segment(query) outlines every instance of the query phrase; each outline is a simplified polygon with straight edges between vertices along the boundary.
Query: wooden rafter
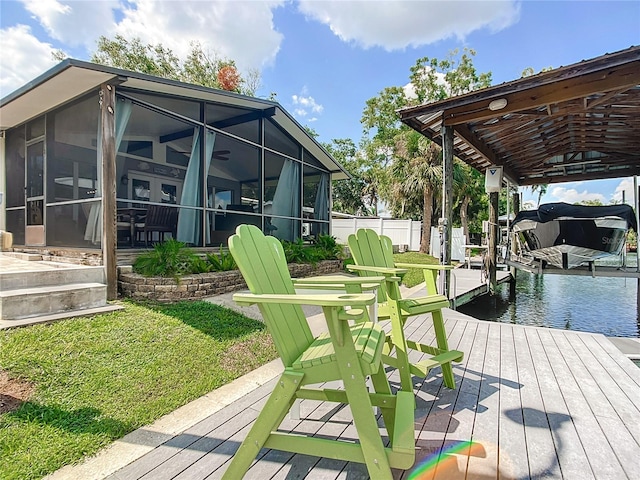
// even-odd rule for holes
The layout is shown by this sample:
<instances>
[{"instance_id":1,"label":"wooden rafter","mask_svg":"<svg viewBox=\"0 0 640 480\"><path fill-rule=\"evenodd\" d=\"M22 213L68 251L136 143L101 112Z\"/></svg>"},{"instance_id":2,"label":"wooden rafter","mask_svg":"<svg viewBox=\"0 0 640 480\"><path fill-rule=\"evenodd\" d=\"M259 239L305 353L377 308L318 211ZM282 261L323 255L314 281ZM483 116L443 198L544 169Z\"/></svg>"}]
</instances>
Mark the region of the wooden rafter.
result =
<instances>
[{"instance_id":1,"label":"wooden rafter","mask_svg":"<svg viewBox=\"0 0 640 480\"><path fill-rule=\"evenodd\" d=\"M456 134L455 154L468 164L482 171L492 165L502 165L512 180L518 180L522 185L597 178L609 178L636 174L640 168L640 46L540 74L442 101L406 109L399 112L402 121L430 138L437 138L443 125L453 126ZM508 103L502 110L492 111L488 109L489 102L504 97ZM564 156L563 164L548 163L554 156ZM601 157L586 158L585 152L601 152Z\"/></svg>"}]
</instances>

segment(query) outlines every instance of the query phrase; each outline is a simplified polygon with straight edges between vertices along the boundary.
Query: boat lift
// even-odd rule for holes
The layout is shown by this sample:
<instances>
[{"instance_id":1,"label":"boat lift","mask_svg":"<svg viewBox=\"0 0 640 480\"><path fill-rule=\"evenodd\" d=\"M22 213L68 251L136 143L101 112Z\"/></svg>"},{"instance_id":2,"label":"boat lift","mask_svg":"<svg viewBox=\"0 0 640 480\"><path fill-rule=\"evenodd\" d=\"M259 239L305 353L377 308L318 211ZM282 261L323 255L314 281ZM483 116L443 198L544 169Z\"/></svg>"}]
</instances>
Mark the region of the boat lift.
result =
<instances>
[{"instance_id":1,"label":"boat lift","mask_svg":"<svg viewBox=\"0 0 640 480\"><path fill-rule=\"evenodd\" d=\"M537 260L533 260L529 258L525 259L521 256L515 255L511 244L508 249L508 257L504 262L510 267L512 275L512 281L515 285L516 271L517 269L526 271L535 274L548 274L581 276L602 277L633 278L637 279L637 306L640 311L640 248L636 247L635 255L636 265L628 265L628 259L634 257L629 257L625 247L621 255L621 266L616 266L604 265L596 261L590 262L586 265L568 269L563 269L551 266L545 266L542 261ZM636 219L636 225L640 225L640 192L638 188L638 177L634 175L634 208ZM637 231L636 238L640 238Z\"/></svg>"}]
</instances>

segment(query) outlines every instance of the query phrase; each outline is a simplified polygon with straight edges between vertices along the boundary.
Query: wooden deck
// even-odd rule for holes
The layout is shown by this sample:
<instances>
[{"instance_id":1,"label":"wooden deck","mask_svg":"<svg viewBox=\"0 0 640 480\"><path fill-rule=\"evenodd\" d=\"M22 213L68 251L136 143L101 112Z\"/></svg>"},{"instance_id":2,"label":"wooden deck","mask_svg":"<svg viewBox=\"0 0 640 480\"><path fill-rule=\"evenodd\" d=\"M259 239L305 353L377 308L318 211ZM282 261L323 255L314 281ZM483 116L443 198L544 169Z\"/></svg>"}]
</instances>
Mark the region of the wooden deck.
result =
<instances>
[{"instance_id":1,"label":"wooden deck","mask_svg":"<svg viewBox=\"0 0 640 480\"><path fill-rule=\"evenodd\" d=\"M465 360L454 368L458 389L450 390L443 386L439 368L433 371L424 382L416 382L417 406L415 418L417 461L413 469L394 472L397 479L523 479L546 478L569 479L637 479L640 471L640 370L602 335L478 321L448 309L445 314L450 346L465 352ZM218 479L262 407L276 380L273 379L107 477L112 480L153 479ZM364 466L326 459L264 449L245 479L353 479L368 478ZM286 419L282 428L321 435L355 438L348 409L338 409L335 404L305 401L301 405L302 421ZM434 339L430 319L416 316L408 325L409 336L422 342ZM397 375L390 370L390 380L397 386ZM329 417L339 422L325 423Z\"/></svg>"}]
</instances>

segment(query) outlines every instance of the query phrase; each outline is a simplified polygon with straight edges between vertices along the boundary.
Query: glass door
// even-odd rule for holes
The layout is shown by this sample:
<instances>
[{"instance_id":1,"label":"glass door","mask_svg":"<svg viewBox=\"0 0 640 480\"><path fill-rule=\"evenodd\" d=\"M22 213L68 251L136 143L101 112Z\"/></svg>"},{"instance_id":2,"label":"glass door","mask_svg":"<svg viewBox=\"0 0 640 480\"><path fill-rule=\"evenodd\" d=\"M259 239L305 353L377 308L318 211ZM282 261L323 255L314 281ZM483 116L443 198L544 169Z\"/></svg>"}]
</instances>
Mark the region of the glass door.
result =
<instances>
[{"instance_id":1,"label":"glass door","mask_svg":"<svg viewBox=\"0 0 640 480\"><path fill-rule=\"evenodd\" d=\"M165 177L160 177L129 172L129 176L131 188L129 196L133 201L140 202L150 202L159 203L178 204L180 198L182 182L179 180L169 179ZM142 206L140 203L135 206Z\"/></svg>"},{"instance_id":2,"label":"glass door","mask_svg":"<svg viewBox=\"0 0 640 480\"><path fill-rule=\"evenodd\" d=\"M26 165L26 185L25 189L26 207L25 244L29 246L45 246L44 216L44 141L39 141L27 146Z\"/></svg>"}]
</instances>

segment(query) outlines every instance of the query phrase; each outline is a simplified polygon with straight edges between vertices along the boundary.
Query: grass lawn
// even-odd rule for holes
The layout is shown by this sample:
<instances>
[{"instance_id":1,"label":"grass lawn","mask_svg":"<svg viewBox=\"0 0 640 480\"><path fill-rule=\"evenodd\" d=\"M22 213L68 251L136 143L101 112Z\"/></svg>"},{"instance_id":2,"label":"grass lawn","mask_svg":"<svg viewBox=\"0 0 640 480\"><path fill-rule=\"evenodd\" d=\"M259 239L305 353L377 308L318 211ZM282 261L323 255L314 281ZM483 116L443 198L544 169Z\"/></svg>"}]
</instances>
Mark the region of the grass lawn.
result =
<instances>
[{"instance_id":1,"label":"grass lawn","mask_svg":"<svg viewBox=\"0 0 640 480\"><path fill-rule=\"evenodd\" d=\"M145 305L127 302L125 310L86 318L77 318L50 324L0 331L0 366L10 377L32 383L35 388L33 395L16 410L0 415L0 476L3 480L39 478L65 465L75 463L128 433L266 363L276 357L275 348L263 324L232 311L206 302L185 302L169 305Z\"/></svg>"},{"instance_id":2,"label":"grass lawn","mask_svg":"<svg viewBox=\"0 0 640 480\"><path fill-rule=\"evenodd\" d=\"M438 265L440 260L430 255L417 252L407 252L403 253L394 254L394 260L399 263L431 264ZM408 287L412 287L425 281L423 271L419 269L411 269L404 275L402 283Z\"/></svg>"}]
</instances>

